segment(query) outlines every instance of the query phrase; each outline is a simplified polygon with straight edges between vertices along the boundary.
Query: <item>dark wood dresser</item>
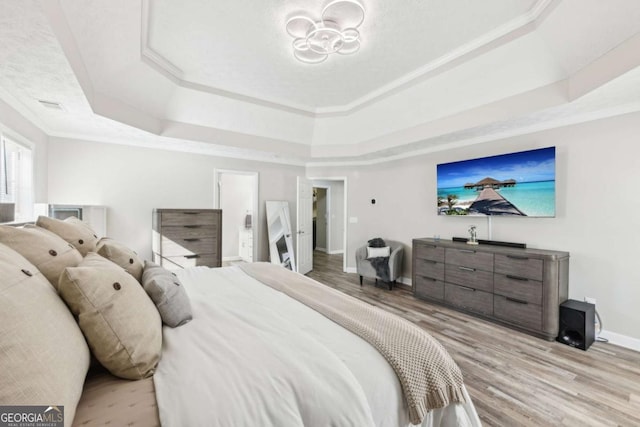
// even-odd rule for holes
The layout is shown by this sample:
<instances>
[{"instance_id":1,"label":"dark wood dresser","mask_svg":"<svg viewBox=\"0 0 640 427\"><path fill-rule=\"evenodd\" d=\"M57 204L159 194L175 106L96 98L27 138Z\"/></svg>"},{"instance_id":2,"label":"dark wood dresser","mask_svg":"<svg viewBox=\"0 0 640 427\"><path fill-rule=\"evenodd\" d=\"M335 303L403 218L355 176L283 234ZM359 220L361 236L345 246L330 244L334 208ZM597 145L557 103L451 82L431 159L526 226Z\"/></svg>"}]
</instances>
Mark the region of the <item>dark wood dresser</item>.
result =
<instances>
[{"instance_id":1,"label":"dark wood dresser","mask_svg":"<svg viewBox=\"0 0 640 427\"><path fill-rule=\"evenodd\" d=\"M415 297L446 305L468 313L501 323L549 340L555 339L558 333L559 321L559 305L568 299L569 253L557 251L513 248L488 245L470 245L463 243L424 238L413 240L412 280Z\"/></svg>"},{"instance_id":2,"label":"dark wood dresser","mask_svg":"<svg viewBox=\"0 0 640 427\"><path fill-rule=\"evenodd\" d=\"M153 232L152 243L153 261L170 270L196 266L221 267L222 210L210 209L153 209Z\"/></svg>"}]
</instances>

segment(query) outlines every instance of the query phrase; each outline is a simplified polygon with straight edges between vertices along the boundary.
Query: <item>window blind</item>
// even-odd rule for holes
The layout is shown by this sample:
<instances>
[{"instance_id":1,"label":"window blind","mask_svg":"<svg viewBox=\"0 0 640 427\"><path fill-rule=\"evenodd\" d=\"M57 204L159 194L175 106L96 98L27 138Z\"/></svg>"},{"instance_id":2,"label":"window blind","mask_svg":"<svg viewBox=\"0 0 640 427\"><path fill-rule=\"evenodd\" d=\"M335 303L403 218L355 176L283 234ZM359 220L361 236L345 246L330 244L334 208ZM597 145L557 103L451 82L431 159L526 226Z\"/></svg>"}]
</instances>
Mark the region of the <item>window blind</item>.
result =
<instances>
[{"instance_id":1,"label":"window blind","mask_svg":"<svg viewBox=\"0 0 640 427\"><path fill-rule=\"evenodd\" d=\"M32 153L31 149L15 142L0 133L0 203L15 203L15 214L16 218L26 219L33 214L33 176Z\"/></svg>"}]
</instances>

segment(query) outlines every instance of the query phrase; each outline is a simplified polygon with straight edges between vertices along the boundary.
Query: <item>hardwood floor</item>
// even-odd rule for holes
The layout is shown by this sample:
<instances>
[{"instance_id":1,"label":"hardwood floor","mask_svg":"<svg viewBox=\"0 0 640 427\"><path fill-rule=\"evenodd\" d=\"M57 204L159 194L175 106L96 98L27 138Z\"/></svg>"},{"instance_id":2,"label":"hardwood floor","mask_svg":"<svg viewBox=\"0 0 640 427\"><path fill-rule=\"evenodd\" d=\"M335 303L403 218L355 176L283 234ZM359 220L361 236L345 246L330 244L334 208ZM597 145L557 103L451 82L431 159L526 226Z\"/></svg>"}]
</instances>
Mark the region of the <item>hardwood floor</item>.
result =
<instances>
[{"instance_id":1,"label":"hardwood floor","mask_svg":"<svg viewBox=\"0 0 640 427\"><path fill-rule=\"evenodd\" d=\"M314 251L314 270L307 275L322 283L408 319L426 330L443 344L462 369L466 385L484 426L640 426L640 353L613 345L596 342L586 352L555 342L549 342L434 304L417 299L406 288L396 287L391 292L382 287L375 287L373 280L365 279L364 286L360 288L357 274L342 273L342 255L329 255Z\"/></svg>"}]
</instances>

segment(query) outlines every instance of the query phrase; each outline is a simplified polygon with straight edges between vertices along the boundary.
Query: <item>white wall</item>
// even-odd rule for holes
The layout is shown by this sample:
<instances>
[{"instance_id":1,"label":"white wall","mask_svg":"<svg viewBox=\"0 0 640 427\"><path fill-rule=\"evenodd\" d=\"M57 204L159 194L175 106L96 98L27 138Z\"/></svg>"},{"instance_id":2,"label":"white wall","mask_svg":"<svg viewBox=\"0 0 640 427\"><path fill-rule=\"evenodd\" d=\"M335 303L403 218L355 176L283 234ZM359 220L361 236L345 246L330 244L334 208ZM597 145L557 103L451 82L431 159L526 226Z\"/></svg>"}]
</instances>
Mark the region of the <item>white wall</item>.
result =
<instances>
[{"instance_id":1,"label":"white wall","mask_svg":"<svg viewBox=\"0 0 640 427\"><path fill-rule=\"evenodd\" d=\"M220 207L223 212L223 221L222 254L223 258L231 258L239 256L239 230L245 227L245 217L247 213L252 211L253 201L253 176L228 173L222 173L220 180Z\"/></svg>"},{"instance_id":2,"label":"white wall","mask_svg":"<svg viewBox=\"0 0 640 427\"><path fill-rule=\"evenodd\" d=\"M347 250L348 267L355 267L354 250L372 237L378 236L401 241L406 244L404 276L410 278L412 238L429 237L439 234L444 240L455 236L466 236L470 224L478 225L478 238L487 238L486 219L436 216L436 164L556 145L556 218L494 218L492 239L496 240L524 242L530 247L568 251L571 255L569 297L581 300L586 296L597 298L598 310L608 331L640 339L640 270L637 266L639 253L637 242L640 228L640 170L638 166L640 155L640 113L626 115L463 148L454 149L386 163L355 167L307 168L307 176L348 176L348 217L358 217L358 224L349 224ZM372 197L378 201L374 206L370 202Z\"/></svg>"},{"instance_id":3,"label":"white wall","mask_svg":"<svg viewBox=\"0 0 640 427\"><path fill-rule=\"evenodd\" d=\"M296 176L304 174L304 169L299 167L248 161L194 154L56 138L50 138L48 178L49 179L49 203L92 204L108 206L108 222L107 227L109 235L136 250L143 258L151 259L151 221L153 208L214 208L214 169L256 170L259 174L258 260L269 260L264 200L288 200L293 213L296 208ZM292 217L292 228L296 228L295 217Z\"/></svg>"}]
</instances>

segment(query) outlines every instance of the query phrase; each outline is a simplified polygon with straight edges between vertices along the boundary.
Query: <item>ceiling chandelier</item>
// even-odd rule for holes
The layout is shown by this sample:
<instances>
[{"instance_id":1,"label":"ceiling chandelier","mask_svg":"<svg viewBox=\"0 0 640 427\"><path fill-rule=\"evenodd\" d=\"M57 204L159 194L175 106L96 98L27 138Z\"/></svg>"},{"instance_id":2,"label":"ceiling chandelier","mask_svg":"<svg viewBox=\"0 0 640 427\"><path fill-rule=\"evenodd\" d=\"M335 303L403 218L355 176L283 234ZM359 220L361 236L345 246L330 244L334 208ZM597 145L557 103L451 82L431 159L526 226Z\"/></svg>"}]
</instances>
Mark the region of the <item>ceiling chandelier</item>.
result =
<instances>
[{"instance_id":1,"label":"ceiling chandelier","mask_svg":"<svg viewBox=\"0 0 640 427\"><path fill-rule=\"evenodd\" d=\"M319 20L301 14L291 17L286 24L286 31L293 39L293 54L299 60L306 63L319 63L325 61L330 54L336 53L344 55L352 54L358 51L360 47L360 35L358 28L365 19L365 11L363 5L358 0L333 0L323 9Z\"/></svg>"}]
</instances>

